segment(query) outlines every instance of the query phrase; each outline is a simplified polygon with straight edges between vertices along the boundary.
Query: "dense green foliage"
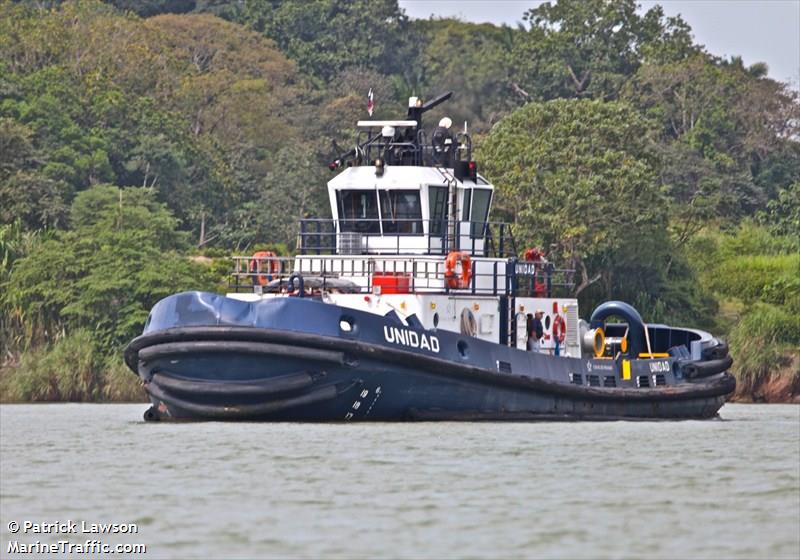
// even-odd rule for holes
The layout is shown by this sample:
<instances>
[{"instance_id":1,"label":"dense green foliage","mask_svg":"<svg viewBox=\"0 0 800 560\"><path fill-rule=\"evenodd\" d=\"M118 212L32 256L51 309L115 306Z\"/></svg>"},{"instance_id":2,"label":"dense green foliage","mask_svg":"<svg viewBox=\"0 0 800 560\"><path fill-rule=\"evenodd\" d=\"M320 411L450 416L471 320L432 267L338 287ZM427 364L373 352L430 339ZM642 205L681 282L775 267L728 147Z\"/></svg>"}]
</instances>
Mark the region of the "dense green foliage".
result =
<instances>
[{"instance_id":1,"label":"dense green foliage","mask_svg":"<svg viewBox=\"0 0 800 560\"><path fill-rule=\"evenodd\" d=\"M297 218L327 215L326 164L341 146L352 145L352 122L365 116L366 91L374 89L377 118L403 116L408 95L428 97L452 88L455 98L432 113L429 123L446 114L473 132L481 168L497 187L496 214L514 222L519 243L544 246L555 261L578 269L577 293L585 311L608 297L630 300L648 320L692 324L729 335L739 374L749 391L772 372L800 365L797 335L800 210L800 108L797 91L766 76L766 66L717 57L695 44L687 21L666 17L660 6L639 10L634 0L561 0L524 11L518 28L445 19L409 20L394 0L169 0L18 3L0 0L0 361L0 384L4 397L22 399L129 399L133 393L119 359L120 346L140 331L152 303L175 290L210 288L220 281L225 264L201 265L191 255L245 253L263 246L293 248Z\"/></svg>"},{"instance_id":2,"label":"dense green foliage","mask_svg":"<svg viewBox=\"0 0 800 560\"><path fill-rule=\"evenodd\" d=\"M721 317L721 327L729 332L729 341L735 353L734 370L739 379L738 392L743 395L751 395L776 370L786 374L795 393L800 390L800 280L800 236L781 236L773 234L767 228L746 222L729 235L705 231L695 237L690 250L694 255L698 280L715 292L729 312Z\"/></svg>"},{"instance_id":3,"label":"dense green foliage","mask_svg":"<svg viewBox=\"0 0 800 560\"><path fill-rule=\"evenodd\" d=\"M648 142L649 124L627 105L616 102L556 100L544 103L529 103L500 122L481 146L478 157L487 162L485 170L497 183L507 187L499 193L497 205L525 231L524 244L549 247L553 256L582 272L582 280L577 289L578 294L597 280L603 279L607 289L606 297L627 280L612 280L613 273L628 260L637 261L642 269L661 267L662 263L649 262L660 257L657 244L647 244L648 239L662 239L666 234L665 200L656 182L656 167L652 145Z\"/></svg>"},{"instance_id":4,"label":"dense green foliage","mask_svg":"<svg viewBox=\"0 0 800 560\"><path fill-rule=\"evenodd\" d=\"M138 334L151 308L159 299L182 289L213 288L213 281L204 269L179 254L185 247L185 235L175 230L176 221L147 188L122 188L98 185L80 193L72 205L71 217L72 229L58 232L53 238L43 242L16 263L7 284L6 304L17 311L29 342L48 341L55 333L90 327L98 343L105 348L119 347Z\"/></svg>"}]
</instances>

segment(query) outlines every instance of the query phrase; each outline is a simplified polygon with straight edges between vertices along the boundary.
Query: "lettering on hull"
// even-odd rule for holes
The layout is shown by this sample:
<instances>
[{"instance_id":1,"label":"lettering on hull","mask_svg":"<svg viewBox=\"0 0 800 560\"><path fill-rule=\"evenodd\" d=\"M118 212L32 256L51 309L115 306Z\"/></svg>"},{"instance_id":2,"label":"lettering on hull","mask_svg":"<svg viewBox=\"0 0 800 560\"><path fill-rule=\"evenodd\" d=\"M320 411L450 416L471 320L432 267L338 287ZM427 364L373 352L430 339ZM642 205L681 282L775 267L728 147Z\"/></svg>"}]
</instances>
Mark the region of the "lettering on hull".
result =
<instances>
[{"instance_id":1,"label":"lettering on hull","mask_svg":"<svg viewBox=\"0 0 800 560\"><path fill-rule=\"evenodd\" d=\"M440 348L438 338L435 336L395 327L383 326L385 340L388 342L413 348L427 350L438 354Z\"/></svg>"},{"instance_id":2,"label":"lettering on hull","mask_svg":"<svg viewBox=\"0 0 800 560\"><path fill-rule=\"evenodd\" d=\"M669 372L671 368L668 361L662 361L658 362L650 362L649 366L652 373L662 373Z\"/></svg>"}]
</instances>

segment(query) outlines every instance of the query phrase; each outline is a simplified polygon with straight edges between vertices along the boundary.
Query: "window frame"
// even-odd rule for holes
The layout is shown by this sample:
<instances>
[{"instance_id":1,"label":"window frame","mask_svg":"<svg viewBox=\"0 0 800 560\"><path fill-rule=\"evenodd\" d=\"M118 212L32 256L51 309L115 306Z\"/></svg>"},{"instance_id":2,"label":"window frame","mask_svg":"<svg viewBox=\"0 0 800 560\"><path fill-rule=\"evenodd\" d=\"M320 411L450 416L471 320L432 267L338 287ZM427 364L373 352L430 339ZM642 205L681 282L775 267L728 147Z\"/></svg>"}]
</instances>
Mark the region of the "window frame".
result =
<instances>
[{"instance_id":1,"label":"window frame","mask_svg":"<svg viewBox=\"0 0 800 560\"><path fill-rule=\"evenodd\" d=\"M397 236L421 236L425 235L423 227L422 199L420 189L377 189L379 206L378 210L381 217L381 228L382 235ZM385 201L391 209L391 199L393 194L397 203L396 197L400 195L404 196L413 195L416 197L416 211L413 216L405 217L401 217L395 212L396 216L392 219L387 217L384 205ZM401 231L404 227L408 227L411 231ZM395 229L395 231L390 231L390 229Z\"/></svg>"},{"instance_id":2,"label":"window frame","mask_svg":"<svg viewBox=\"0 0 800 560\"><path fill-rule=\"evenodd\" d=\"M372 235L376 234L381 235L382 233L379 204L380 204L379 198L375 189L337 189L336 192L339 231L344 232L353 232ZM375 217L355 218L347 217L344 202L345 196L355 196L373 195ZM359 228L356 224L359 222L366 224L366 227Z\"/></svg>"}]
</instances>

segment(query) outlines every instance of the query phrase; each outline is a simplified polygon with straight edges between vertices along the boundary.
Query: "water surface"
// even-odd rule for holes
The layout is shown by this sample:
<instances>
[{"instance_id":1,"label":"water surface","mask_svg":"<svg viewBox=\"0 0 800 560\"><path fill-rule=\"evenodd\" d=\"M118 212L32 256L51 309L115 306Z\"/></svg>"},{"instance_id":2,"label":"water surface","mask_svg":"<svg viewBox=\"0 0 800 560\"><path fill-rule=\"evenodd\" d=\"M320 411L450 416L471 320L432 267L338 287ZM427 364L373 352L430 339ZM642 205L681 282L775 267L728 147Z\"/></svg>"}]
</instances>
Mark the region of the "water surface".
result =
<instances>
[{"instance_id":1,"label":"water surface","mask_svg":"<svg viewBox=\"0 0 800 560\"><path fill-rule=\"evenodd\" d=\"M725 405L720 420L671 422L546 423L283 424L143 423L140 418L147 405L0 405L0 558L30 557L7 553L8 542L56 542L65 535L9 533L8 522L69 520L93 523L137 523L139 534L100 536L104 541L147 544L146 558L231 557L597 558L799 558L800 554L800 407L789 405Z\"/></svg>"}]
</instances>

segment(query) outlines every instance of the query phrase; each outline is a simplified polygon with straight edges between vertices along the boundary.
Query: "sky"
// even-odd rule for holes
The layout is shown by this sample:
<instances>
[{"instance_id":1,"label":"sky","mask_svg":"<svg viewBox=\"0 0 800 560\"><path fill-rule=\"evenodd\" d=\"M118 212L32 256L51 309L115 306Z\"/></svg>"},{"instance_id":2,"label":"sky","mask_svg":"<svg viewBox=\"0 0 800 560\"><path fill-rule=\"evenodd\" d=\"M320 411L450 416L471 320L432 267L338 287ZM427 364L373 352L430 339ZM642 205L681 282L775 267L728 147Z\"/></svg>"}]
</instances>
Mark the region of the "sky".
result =
<instances>
[{"instance_id":1,"label":"sky","mask_svg":"<svg viewBox=\"0 0 800 560\"><path fill-rule=\"evenodd\" d=\"M667 16L681 15L691 26L696 42L705 46L707 51L714 55L727 57L739 55L747 66L757 62L768 63L770 77L789 83L796 89L800 88L800 0L639 0L642 12L659 3ZM541 4L543 0L399 0L400 5L411 18L427 18L432 15L442 17L456 17L471 22L515 25L522 20L522 14L528 9Z\"/></svg>"}]
</instances>

